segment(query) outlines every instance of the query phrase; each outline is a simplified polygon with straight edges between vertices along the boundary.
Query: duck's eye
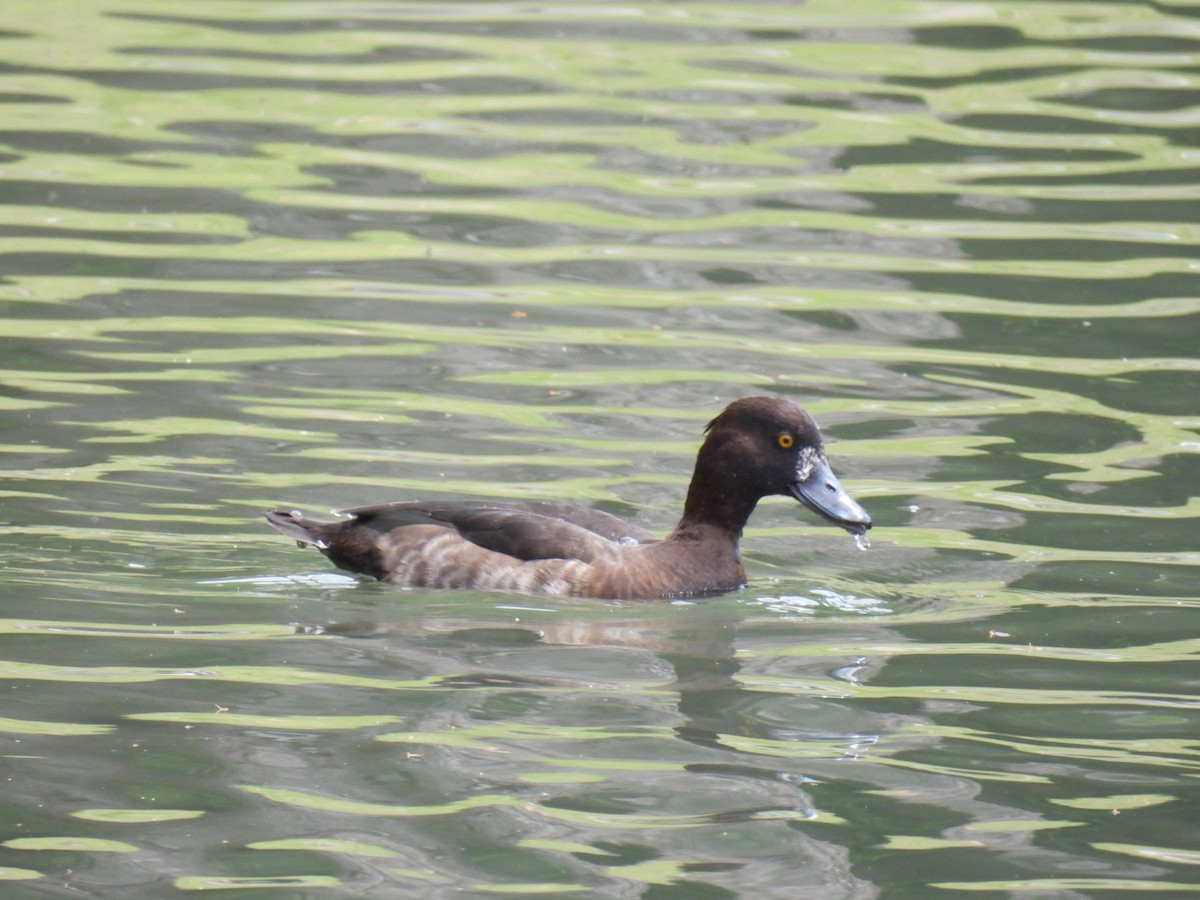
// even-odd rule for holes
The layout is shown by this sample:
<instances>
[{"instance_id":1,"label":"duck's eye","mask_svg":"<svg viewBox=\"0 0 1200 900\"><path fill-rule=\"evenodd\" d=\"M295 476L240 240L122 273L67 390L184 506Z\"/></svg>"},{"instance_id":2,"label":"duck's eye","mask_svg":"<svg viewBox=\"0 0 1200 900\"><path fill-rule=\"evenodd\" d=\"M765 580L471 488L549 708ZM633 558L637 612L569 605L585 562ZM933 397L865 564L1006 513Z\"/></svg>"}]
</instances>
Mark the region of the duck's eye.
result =
<instances>
[{"instance_id":1,"label":"duck's eye","mask_svg":"<svg viewBox=\"0 0 1200 900\"><path fill-rule=\"evenodd\" d=\"M780 447L784 449L789 449L793 447L794 443L794 439L792 435L786 432L780 434L777 438L777 442Z\"/></svg>"}]
</instances>

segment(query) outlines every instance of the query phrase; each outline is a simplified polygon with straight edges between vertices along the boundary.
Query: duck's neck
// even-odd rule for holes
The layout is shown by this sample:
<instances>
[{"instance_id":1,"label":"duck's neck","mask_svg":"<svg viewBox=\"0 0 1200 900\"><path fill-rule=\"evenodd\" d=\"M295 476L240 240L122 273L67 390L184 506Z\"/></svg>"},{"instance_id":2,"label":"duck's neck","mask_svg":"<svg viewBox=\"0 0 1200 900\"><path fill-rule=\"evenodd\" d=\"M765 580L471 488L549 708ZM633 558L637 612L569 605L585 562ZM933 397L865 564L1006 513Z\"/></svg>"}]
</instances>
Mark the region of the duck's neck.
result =
<instances>
[{"instance_id":1,"label":"duck's neck","mask_svg":"<svg viewBox=\"0 0 1200 900\"><path fill-rule=\"evenodd\" d=\"M733 466L726 464L722 447L711 434L698 454L695 471L690 485L681 520L672 533L671 538L684 540L715 531L727 537L736 544L759 498L744 482L745 474Z\"/></svg>"}]
</instances>

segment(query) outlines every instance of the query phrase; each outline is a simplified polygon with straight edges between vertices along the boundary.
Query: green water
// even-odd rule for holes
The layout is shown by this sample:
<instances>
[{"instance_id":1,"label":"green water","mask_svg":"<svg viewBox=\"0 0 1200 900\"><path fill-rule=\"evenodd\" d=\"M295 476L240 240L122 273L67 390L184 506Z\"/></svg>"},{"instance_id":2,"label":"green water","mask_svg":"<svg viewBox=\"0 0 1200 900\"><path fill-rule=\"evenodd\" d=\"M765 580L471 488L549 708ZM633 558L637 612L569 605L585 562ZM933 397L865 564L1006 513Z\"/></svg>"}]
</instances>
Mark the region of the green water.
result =
<instances>
[{"instance_id":1,"label":"green water","mask_svg":"<svg viewBox=\"0 0 1200 900\"><path fill-rule=\"evenodd\" d=\"M218 890L223 897L923 898L967 893L1046 898L1177 896L1200 891L1199 543L1200 21L1186 4L1012 2L488 3L12 0L0 16L0 896L157 898ZM835 470L876 519L869 552L788 500L761 503L742 544L750 580L743 592L688 604L634 604L398 589L352 580L267 529L260 511L280 506L314 511L417 496L564 499L605 508L660 532L674 525L703 425L729 400L756 392L793 397L822 422Z\"/></svg>"}]
</instances>

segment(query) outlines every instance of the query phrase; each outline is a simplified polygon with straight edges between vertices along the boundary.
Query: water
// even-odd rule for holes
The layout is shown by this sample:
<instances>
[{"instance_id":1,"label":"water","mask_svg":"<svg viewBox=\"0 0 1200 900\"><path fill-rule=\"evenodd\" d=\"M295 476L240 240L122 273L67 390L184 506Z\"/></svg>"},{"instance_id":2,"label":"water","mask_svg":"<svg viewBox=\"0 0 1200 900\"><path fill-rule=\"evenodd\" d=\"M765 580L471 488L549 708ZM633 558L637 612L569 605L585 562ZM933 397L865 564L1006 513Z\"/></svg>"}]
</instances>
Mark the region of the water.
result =
<instances>
[{"instance_id":1,"label":"water","mask_svg":"<svg viewBox=\"0 0 1200 900\"><path fill-rule=\"evenodd\" d=\"M157 898L218 889L226 896L929 897L971 892L1056 898L1179 895L1197 890L1197 428L1197 20L1187 6L1126 3L559 4L25 2L0 7L0 452L0 665L4 748L0 872L4 896ZM876 519L869 552L784 498L762 503L742 543L751 580L744 592L690 603L632 604L393 589L344 577L267 529L262 509L310 510L421 496L573 499L665 531L675 522L702 425L729 400L757 392L794 397L823 423L835 471Z\"/></svg>"}]
</instances>

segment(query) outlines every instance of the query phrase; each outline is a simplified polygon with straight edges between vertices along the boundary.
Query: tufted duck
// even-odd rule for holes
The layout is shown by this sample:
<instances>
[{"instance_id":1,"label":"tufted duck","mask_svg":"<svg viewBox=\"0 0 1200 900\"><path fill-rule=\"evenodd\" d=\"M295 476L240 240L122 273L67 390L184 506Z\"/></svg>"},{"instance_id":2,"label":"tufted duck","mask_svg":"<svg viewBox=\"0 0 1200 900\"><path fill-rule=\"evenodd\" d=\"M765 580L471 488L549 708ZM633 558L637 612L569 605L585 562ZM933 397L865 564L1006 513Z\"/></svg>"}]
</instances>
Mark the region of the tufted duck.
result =
<instances>
[{"instance_id":1,"label":"tufted duck","mask_svg":"<svg viewBox=\"0 0 1200 900\"><path fill-rule=\"evenodd\" d=\"M489 501L395 502L344 510L351 519L330 524L306 520L298 512L276 511L265 514L271 526L303 545L313 545L342 569L401 585L505 590L619 599L650 599L708 595L738 588L746 581L738 546L744 526L761 497L777 494L792 496L825 519L858 536L871 526L871 517L843 489L826 461L818 426L808 413L785 399L761 396L734 401L707 426L680 522L666 538L659 540L648 532L602 511L550 502Z\"/></svg>"}]
</instances>

